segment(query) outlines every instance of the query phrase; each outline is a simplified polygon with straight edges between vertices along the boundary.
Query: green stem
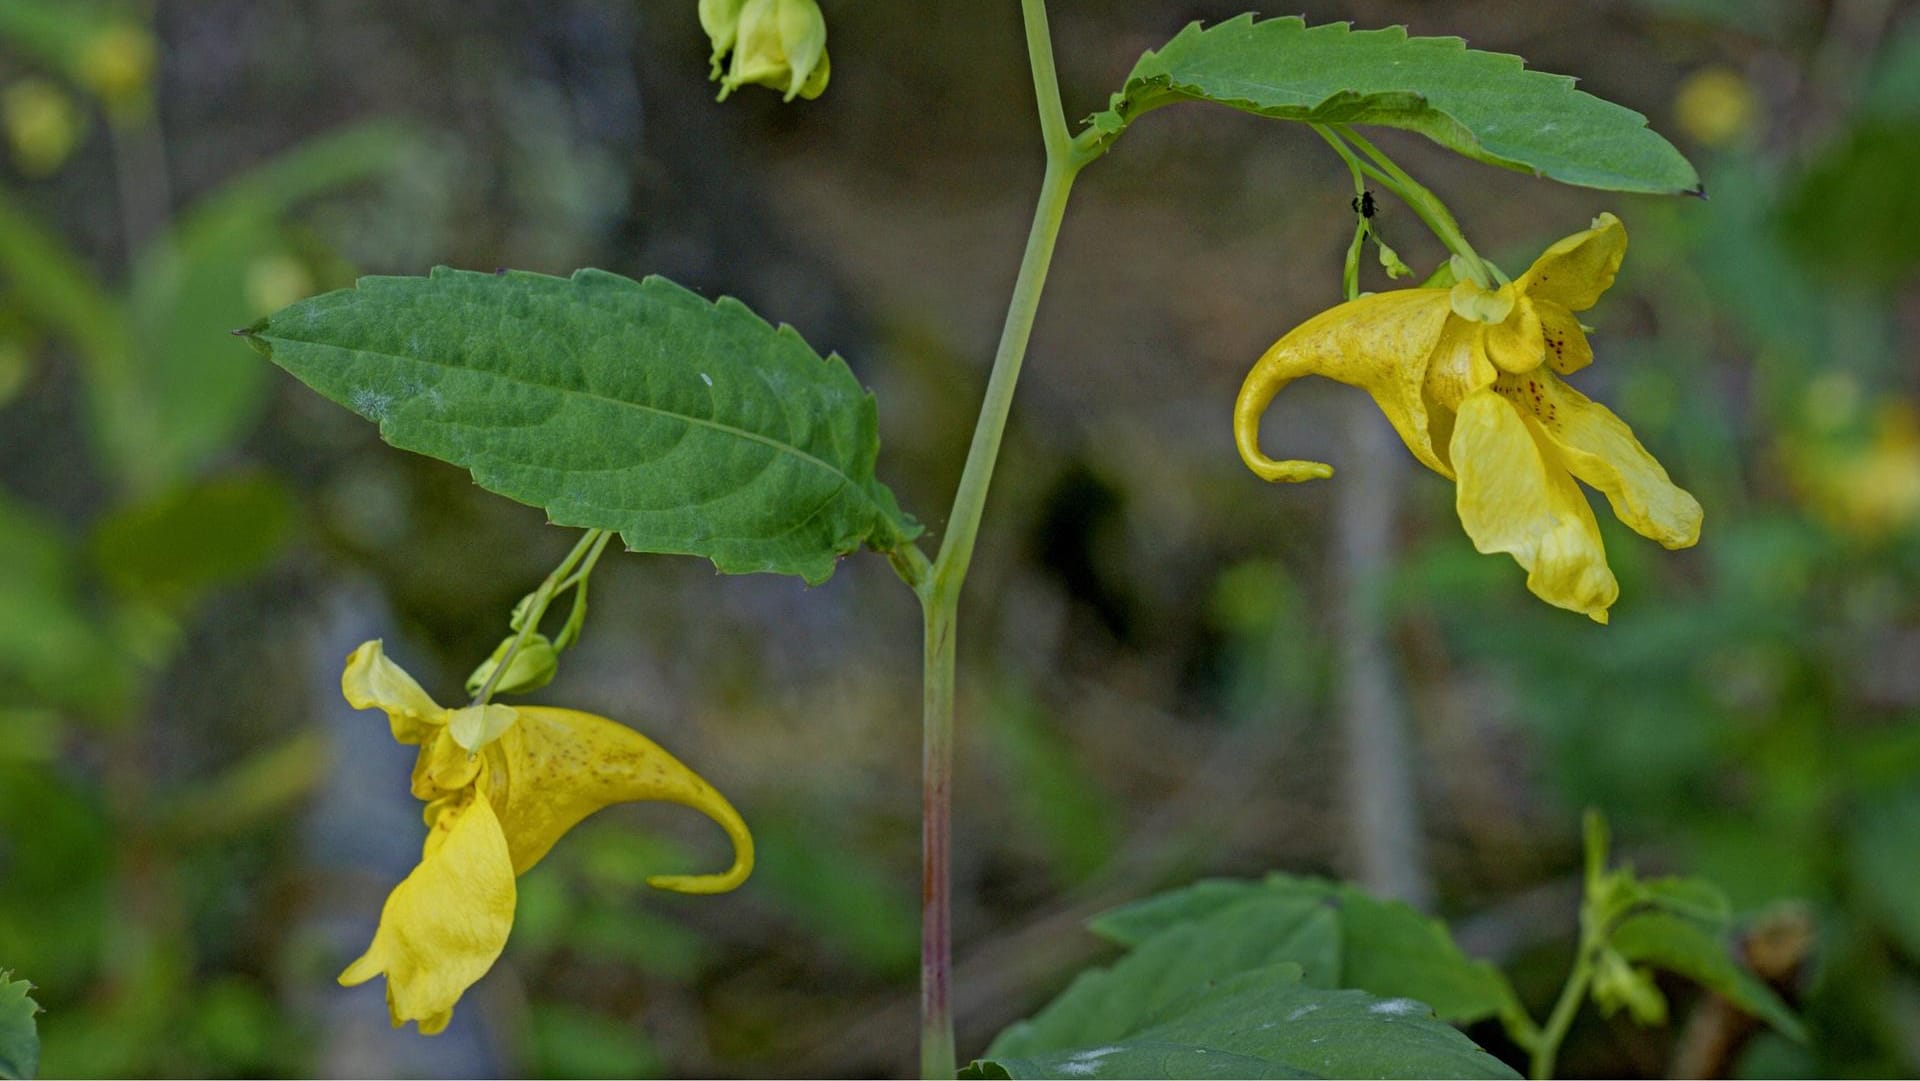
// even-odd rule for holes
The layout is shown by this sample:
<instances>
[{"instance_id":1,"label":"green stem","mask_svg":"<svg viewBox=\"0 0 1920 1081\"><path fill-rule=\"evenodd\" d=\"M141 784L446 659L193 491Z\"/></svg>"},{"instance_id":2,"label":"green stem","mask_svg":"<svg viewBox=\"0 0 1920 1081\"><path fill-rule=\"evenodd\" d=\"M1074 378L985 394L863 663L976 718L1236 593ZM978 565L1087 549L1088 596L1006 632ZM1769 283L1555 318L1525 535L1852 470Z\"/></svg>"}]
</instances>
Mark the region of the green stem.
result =
<instances>
[{"instance_id":1,"label":"green stem","mask_svg":"<svg viewBox=\"0 0 1920 1081\"><path fill-rule=\"evenodd\" d=\"M1367 230L1367 224L1363 201L1367 196L1363 163L1358 160L1351 149L1322 125L1315 124L1312 128L1330 145L1349 167L1354 184L1356 202L1355 209L1356 219L1354 236L1346 254L1343 270L1343 295L1345 300L1352 301L1359 295L1359 265Z\"/></svg>"},{"instance_id":2,"label":"green stem","mask_svg":"<svg viewBox=\"0 0 1920 1081\"><path fill-rule=\"evenodd\" d=\"M1413 210L1450 251L1462 257L1470 275L1482 288L1493 289L1497 278L1490 267L1474 250L1450 212L1441 200L1348 125L1334 125L1330 128L1314 125L1324 137L1335 135L1360 151L1369 160L1360 162L1347 153L1342 156L1381 183Z\"/></svg>"},{"instance_id":3,"label":"green stem","mask_svg":"<svg viewBox=\"0 0 1920 1081\"><path fill-rule=\"evenodd\" d=\"M482 705L488 702L500 678L509 668L515 656L537 630L547 608L563 589L579 581L570 577L583 560L589 560L581 570L584 575L604 550L610 531L589 528L566 557L543 581L534 593L522 618L518 633L469 705Z\"/></svg>"},{"instance_id":4,"label":"green stem","mask_svg":"<svg viewBox=\"0 0 1920 1081\"><path fill-rule=\"evenodd\" d=\"M924 617L922 966L921 971L921 1071L923 1077L954 1077L956 1068L951 1001L951 792L954 742L953 725L958 601L974 552L986 499L1023 361L1074 178L1082 167L1103 153L1107 143L1072 138L1066 120L1057 82L1044 0L1020 0L1046 160L1043 183L976 428L938 555L929 565L916 551L892 554L894 566L921 597Z\"/></svg>"},{"instance_id":5,"label":"green stem","mask_svg":"<svg viewBox=\"0 0 1920 1081\"><path fill-rule=\"evenodd\" d=\"M1574 966L1550 1015L1531 1050L1530 1078L1541 1081L1553 1076L1558 1051L1585 997L1594 973L1595 959L1605 937L1596 933L1589 920L1583 919L1583 929Z\"/></svg>"}]
</instances>

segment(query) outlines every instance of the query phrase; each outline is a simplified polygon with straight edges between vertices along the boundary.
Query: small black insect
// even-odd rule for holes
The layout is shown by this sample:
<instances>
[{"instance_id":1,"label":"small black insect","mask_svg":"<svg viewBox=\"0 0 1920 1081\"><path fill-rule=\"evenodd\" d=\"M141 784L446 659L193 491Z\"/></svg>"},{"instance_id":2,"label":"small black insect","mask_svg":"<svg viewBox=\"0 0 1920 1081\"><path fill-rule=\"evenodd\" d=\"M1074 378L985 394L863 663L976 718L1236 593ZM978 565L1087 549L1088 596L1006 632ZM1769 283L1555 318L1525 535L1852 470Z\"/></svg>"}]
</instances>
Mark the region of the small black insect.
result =
<instances>
[{"instance_id":1,"label":"small black insect","mask_svg":"<svg viewBox=\"0 0 1920 1081\"><path fill-rule=\"evenodd\" d=\"M1352 209L1366 219L1370 219L1375 215L1376 205L1373 194L1370 190L1363 190L1361 194L1355 197L1351 202Z\"/></svg>"}]
</instances>

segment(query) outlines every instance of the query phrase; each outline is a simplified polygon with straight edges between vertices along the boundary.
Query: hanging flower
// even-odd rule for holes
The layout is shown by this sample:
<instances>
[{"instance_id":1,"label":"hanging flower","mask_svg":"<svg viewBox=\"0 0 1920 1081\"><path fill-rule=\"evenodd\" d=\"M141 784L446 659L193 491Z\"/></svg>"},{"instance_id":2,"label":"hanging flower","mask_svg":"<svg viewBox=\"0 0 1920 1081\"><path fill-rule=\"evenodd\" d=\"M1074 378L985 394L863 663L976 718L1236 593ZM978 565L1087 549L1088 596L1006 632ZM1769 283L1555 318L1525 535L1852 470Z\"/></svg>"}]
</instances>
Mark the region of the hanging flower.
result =
<instances>
[{"instance_id":1,"label":"hanging flower","mask_svg":"<svg viewBox=\"0 0 1920 1081\"><path fill-rule=\"evenodd\" d=\"M443 1031L461 994L487 972L506 945L515 906L515 878L535 865L564 833L596 810L614 803L649 800L677 803L701 811L724 829L734 845L733 867L717 875L651 877L650 886L684 893L716 893L734 889L749 876L754 858L751 836L734 808L699 776L641 734L608 719L568 709L491 704L450 710L437 705L406 672L385 657L379 639L364 643L349 656L342 678L342 692L353 707L386 711L396 741L420 747L411 790L423 802L428 832L420 863L388 896L371 946L338 977L348 987L385 974L389 1011L395 1027L414 1020L424 1035Z\"/></svg>"},{"instance_id":2,"label":"hanging flower","mask_svg":"<svg viewBox=\"0 0 1920 1081\"><path fill-rule=\"evenodd\" d=\"M759 84L782 92L785 101L791 102L796 96L811 100L823 94L832 72L826 48L827 26L816 0L700 0L699 17L712 45L712 77L721 82L721 101L743 85ZM731 61L722 75L722 58L731 51Z\"/></svg>"},{"instance_id":3,"label":"hanging flower","mask_svg":"<svg viewBox=\"0 0 1920 1081\"><path fill-rule=\"evenodd\" d=\"M1627 233L1617 218L1603 213L1590 228L1551 245L1520 278L1490 290L1464 279L1450 287L1398 290L1366 296L1325 311L1284 336L1256 363L1239 392L1234 419L1236 442L1245 464L1266 480L1294 482L1331 476L1331 467L1317 462L1271 460L1258 449L1259 421L1276 392L1297 377L1316 374L1368 390L1415 457L1430 469L1457 482L1457 511L1478 551L1510 553L1528 572L1528 589L1549 603L1586 614L1602 624L1618 593L1593 513L1574 477L1605 493L1620 521L1669 548L1685 548L1697 542L1702 515L1698 501L1677 486L1621 420L1559 379L1591 363L1592 350L1574 313L1591 308L1611 284L1624 257Z\"/></svg>"}]
</instances>

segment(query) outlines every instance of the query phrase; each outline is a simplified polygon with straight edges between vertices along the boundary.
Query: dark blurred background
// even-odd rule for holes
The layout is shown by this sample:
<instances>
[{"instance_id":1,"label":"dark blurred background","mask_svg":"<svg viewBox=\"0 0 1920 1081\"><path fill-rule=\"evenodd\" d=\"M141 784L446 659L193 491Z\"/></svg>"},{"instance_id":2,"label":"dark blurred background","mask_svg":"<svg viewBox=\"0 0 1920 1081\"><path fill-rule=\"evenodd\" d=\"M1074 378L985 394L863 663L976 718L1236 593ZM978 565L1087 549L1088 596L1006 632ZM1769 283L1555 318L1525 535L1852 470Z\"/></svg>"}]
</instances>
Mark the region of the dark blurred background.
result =
<instances>
[{"instance_id":1,"label":"dark blurred background","mask_svg":"<svg viewBox=\"0 0 1920 1081\"><path fill-rule=\"evenodd\" d=\"M741 892L697 899L646 890L646 874L719 865L721 840L691 814L652 804L601 813L525 878L509 950L436 1040L389 1031L378 988L333 986L418 850L408 751L338 699L340 658L375 635L444 702L505 632L507 612L575 539L441 464L387 449L370 426L304 389L224 333L306 294L438 265L665 274L710 296L728 292L846 358L881 401L883 476L938 538L971 428L1041 169L1016 3L826 3L834 77L822 100L790 106L755 88L716 105L693 0L202 0L141 4L0 0L0 963L39 985L47 1075L877 1075L912 1069L917 961L918 614L882 559L855 556L823 588L638 554L603 561L586 638L539 700L600 711L647 731L725 790L756 829L762 865ZM1146 117L1077 185L963 609L956 843L957 1004L963 1057L1103 954L1081 923L1102 908L1202 876L1282 870L1350 876L1446 917L1544 1013L1572 954L1581 808L1601 808L1641 868L1705 874L1728 890L1750 926L1791 932L1784 982L1811 1016L1811 1047L1762 1035L1724 1068L1746 1077L1920 1073L1920 408L1912 342L1920 332L1920 17L1890 0L1295 3L1269 12L1464 36L1643 112L1701 167L1710 200L1628 197L1568 188L1454 159L1416 137L1378 136L1511 272L1604 209L1623 216L1633 241L1579 385L1620 412L1708 513L1699 547L1668 554L1601 517L1624 595L1608 628L1533 601L1511 561L1475 555L1452 513L1452 485L1412 465L1361 393L1302 383L1277 402L1266 444L1340 469L1330 483L1269 488L1239 465L1227 423L1238 380L1273 338L1338 299L1351 181L1307 129L1190 105ZM1055 0L1053 26L1070 117L1099 108L1141 51L1246 1ZM1699 994L1675 982L1672 1029L1584 1014L1561 1061L1567 1075L1664 1075ZM1423 275L1444 254L1407 210L1386 200L1377 227ZM1493 1026L1471 1034L1512 1058Z\"/></svg>"}]
</instances>

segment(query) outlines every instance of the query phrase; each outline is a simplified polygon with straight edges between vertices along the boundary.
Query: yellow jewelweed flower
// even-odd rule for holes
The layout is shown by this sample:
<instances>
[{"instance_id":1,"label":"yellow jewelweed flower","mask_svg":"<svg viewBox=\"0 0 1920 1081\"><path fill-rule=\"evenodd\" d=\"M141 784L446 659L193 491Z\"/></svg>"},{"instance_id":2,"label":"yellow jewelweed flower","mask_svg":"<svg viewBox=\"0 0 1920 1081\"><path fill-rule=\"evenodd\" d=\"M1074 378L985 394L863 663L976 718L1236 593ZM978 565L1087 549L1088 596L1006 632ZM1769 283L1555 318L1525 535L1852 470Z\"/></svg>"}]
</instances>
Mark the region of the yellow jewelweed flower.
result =
<instances>
[{"instance_id":1,"label":"yellow jewelweed flower","mask_svg":"<svg viewBox=\"0 0 1920 1081\"><path fill-rule=\"evenodd\" d=\"M461 994L486 973L505 947L515 908L515 879L536 864L566 831L603 806L654 799L699 810L724 828L734 847L732 868L717 875L651 877L649 886L686 893L716 893L733 889L749 877L754 859L751 835L733 807L699 776L641 734L603 717L562 708L493 705L443 709L372 640L350 654L342 678L342 692L353 707L386 711L396 741L421 747L411 782L429 828L420 864L389 894L370 948L338 977L348 987L385 974L390 1016L395 1027L414 1020L424 1035L443 1031Z\"/></svg>"},{"instance_id":2,"label":"yellow jewelweed flower","mask_svg":"<svg viewBox=\"0 0 1920 1081\"><path fill-rule=\"evenodd\" d=\"M732 47L732 58L719 95L722 101L742 85L759 84L781 91L785 101L791 102L796 96L810 100L820 97L830 80L831 66L826 48L827 26L816 0L744 0L734 12L716 11L710 23L703 8L703 24L707 26L718 58L724 40Z\"/></svg>"},{"instance_id":3,"label":"yellow jewelweed flower","mask_svg":"<svg viewBox=\"0 0 1920 1081\"><path fill-rule=\"evenodd\" d=\"M1528 573L1528 588L1543 600L1603 622L1618 593L1593 513L1574 477L1603 492L1623 523L1672 550L1696 544L1703 514L1697 500L1677 486L1619 418L1558 378L1592 362L1592 350L1574 313L1591 308L1612 283L1625 254L1627 232L1615 216L1603 213L1588 229L1553 244L1518 279L1490 290L1463 279L1449 289L1421 288L1372 294L1325 311L1284 336L1254 366L1238 395L1234 421L1236 444L1247 466L1268 481L1295 482L1331 476L1332 467L1316 462L1271 460L1258 449L1259 422L1275 393L1298 376L1321 375L1368 391L1419 462L1457 483L1457 511L1469 536L1481 553L1508 552Z\"/></svg>"}]
</instances>

